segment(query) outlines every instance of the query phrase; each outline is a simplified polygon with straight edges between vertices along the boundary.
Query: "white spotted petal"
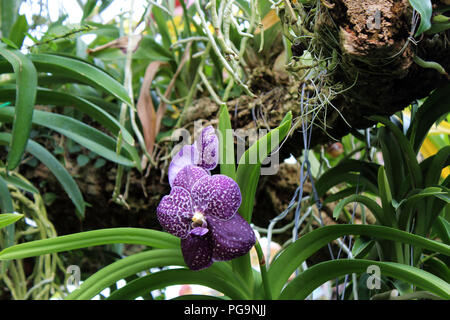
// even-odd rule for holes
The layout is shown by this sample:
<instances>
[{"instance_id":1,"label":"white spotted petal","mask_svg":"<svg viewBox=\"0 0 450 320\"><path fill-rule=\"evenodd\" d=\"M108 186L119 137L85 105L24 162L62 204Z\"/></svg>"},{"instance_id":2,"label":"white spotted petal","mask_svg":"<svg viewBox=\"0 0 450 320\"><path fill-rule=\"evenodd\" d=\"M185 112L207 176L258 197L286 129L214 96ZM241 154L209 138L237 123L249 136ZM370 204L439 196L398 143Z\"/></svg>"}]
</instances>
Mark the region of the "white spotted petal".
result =
<instances>
[{"instance_id":1,"label":"white spotted petal","mask_svg":"<svg viewBox=\"0 0 450 320\"><path fill-rule=\"evenodd\" d=\"M183 238L187 237L191 227L191 220L193 215L193 211L190 194L187 190L181 187L174 187L169 195L164 196L157 208L157 218L164 230L178 237Z\"/></svg>"},{"instance_id":2,"label":"white spotted petal","mask_svg":"<svg viewBox=\"0 0 450 320\"><path fill-rule=\"evenodd\" d=\"M211 176L204 176L196 182L192 188L191 193L192 201L194 210L202 212L206 215L211 215L219 219L226 220L232 218L239 208L242 200L241 193L238 184L232 179L224 175L218 174Z\"/></svg>"}]
</instances>

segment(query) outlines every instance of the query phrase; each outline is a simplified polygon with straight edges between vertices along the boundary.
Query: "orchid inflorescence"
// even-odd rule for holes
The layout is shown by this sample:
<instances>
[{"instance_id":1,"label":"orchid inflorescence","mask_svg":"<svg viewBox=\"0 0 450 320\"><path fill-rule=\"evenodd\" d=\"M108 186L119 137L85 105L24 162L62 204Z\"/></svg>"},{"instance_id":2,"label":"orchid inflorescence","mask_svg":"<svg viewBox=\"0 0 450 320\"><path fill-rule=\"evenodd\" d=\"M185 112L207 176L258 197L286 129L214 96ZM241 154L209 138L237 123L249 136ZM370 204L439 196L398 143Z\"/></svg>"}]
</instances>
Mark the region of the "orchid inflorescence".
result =
<instances>
[{"instance_id":1,"label":"orchid inflorescence","mask_svg":"<svg viewBox=\"0 0 450 320\"><path fill-rule=\"evenodd\" d=\"M219 142L212 125L203 129L198 139L191 145L185 145L173 158L169 167L168 176L171 189L170 194L163 197L157 209L157 217L164 230L180 238L183 257L188 267L193 270L200 270L208 267L215 261L224 261L234 259L247 253L253 246L256 240L254 232L248 222L237 212L242 202L240 189L237 183L229 177L221 174L211 175L210 171L218 165L218 153Z\"/></svg>"}]
</instances>

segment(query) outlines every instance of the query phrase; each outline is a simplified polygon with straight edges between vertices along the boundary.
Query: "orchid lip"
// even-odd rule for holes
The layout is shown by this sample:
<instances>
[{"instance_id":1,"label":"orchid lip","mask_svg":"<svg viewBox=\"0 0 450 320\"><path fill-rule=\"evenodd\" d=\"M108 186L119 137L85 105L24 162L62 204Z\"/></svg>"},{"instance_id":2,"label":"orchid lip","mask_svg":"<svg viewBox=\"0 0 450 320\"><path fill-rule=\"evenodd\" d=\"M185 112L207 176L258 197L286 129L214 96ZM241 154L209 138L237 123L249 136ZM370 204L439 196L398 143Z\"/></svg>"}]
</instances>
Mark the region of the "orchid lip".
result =
<instances>
[{"instance_id":1,"label":"orchid lip","mask_svg":"<svg viewBox=\"0 0 450 320\"><path fill-rule=\"evenodd\" d=\"M198 227L206 228L207 224L206 220L202 212L198 211L195 211L191 220L192 220L192 226L193 228Z\"/></svg>"}]
</instances>

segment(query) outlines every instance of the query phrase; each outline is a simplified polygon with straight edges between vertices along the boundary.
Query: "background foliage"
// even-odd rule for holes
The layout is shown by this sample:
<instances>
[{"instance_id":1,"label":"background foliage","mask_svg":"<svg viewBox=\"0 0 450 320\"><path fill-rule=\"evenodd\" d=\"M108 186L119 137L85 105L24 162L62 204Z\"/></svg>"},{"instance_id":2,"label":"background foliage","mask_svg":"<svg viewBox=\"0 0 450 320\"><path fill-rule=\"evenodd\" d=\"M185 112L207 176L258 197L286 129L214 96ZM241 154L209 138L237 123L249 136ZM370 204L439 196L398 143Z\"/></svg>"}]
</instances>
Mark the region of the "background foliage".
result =
<instances>
[{"instance_id":1,"label":"background foliage","mask_svg":"<svg viewBox=\"0 0 450 320\"><path fill-rule=\"evenodd\" d=\"M290 1L214 1L208 6L202 1L146 1L143 12L135 12L132 1L78 1L83 16L76 24L68 23L68 14L61 14L56 21L51 20L44 1L7 0L1 2L0 87L0 234L2 299L91 299L108 287L111 293L106 299L164 298L164 288L176 284L201 284L222 292L224 299L307 299L317 287L327 282L334 288L333 298L342 299L377 299L396 290L393 299L412 298L448 299L450 295L449 272L450 237L449 118L450 88L448 84L390 117L372 117L377 125L365 130L357 130L330 146L310 146L308 140L319 110L327 105L327 97L319 95L316 101L308 101L301 89L301 117L295 118L287 112L272 131L254 144L234 164L220 165L220 172L238 181L243 197L240 213L249 223L258 212L253 212L262 162L274 149L259 150L277 136L280 146L295 128L304 132L303 154L296 160L301 169L298 188L287 208L264 226L254 226L270 240L276 232L292 232L292 238L274 260L252 269L250 254L230 262L220 262L205 270L194 272L186 268L175 237L157 230L141 228L107 228L60 236L48 217L47 208L56 195L40 191L47 180L32 183L23 173L44 164L64 191L77 219L84 220L87 208L109 204L87 203L77 181L85 179L76 175L73 165L98 170L105 166L115 167L115 182L111 200L127 209L127 185L133 175L146 177L160 171L164 180L174 144L169 138L176 129L183 126L191 106L203 97L209 97L222 108L213 117L220 132L233 128L226 102L243 95L258 95L248 84L251 66L270 65L298 81L314 85L316 74L332 69L334 61L314 61L307 49L299 60L292 56L292 40L302 32L301 25L290 23ZM82 286L69 294L67 269L71 254L95 261L84 248L100 246L109 254L108 264L99 266L98 271L82 274ZM431 1L409 1L421 17L416 36L424 32L444 32L448 27L447 7L439 7L433 19ZM367 266L380 266L382 287L371 291L367 286ZM326 245L330 250L330 260L309 266L306 260ZM101 21L102 12L124 3L128 4L110 21ZM330 205L338 224L325 226L322 216L323 208ZM38 4L42 10L28 19L20 9L26 4ZM314 13L321 1L292 1L295 10L301 5ZM274 227L294 210L294 220L281 228ZM260 155L257 165L244 162L252 153ZM283 56L272 57L273 46L283 46ZM303 194L305 182L312 183L312 194ZM232 151L224 143L220 149L222 156ZM354 220L357 208L361 214L360 224ZM118 280L126 280L126 285L118 290ZM260 261L265 250L257 245ZM138 13L139 20L130 19ZM338 254L330 248L338 247Z\"/></svg>"}]
</instances>

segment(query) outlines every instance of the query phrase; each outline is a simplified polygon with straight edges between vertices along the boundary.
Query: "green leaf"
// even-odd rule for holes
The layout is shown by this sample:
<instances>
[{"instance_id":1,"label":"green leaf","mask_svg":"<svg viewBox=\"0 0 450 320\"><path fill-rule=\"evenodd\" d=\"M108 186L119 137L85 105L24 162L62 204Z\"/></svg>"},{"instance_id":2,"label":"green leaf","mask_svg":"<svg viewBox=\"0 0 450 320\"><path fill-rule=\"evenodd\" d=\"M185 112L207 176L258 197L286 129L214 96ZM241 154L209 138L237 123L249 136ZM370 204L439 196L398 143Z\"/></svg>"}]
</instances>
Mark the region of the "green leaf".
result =
<instances>
[{"instance_id":1,"label":"green leaf","mask_svg":"<svg viewBox=\"0 0 450 320\"><path fill-rule=\"evenodd\" d=\"M213 264L210 268L198 271L194 271L185 269L166 270L153 273L143 277L133 280L125 286L113 292L106 300L132 300L150 291L164 288L171 285L186 284L194 284L206 286L224 294L232 299L236 299L240 300L249 298L248 294L244 292L239 283L240 282L232 281L233 273L228 274L228 279L219 277L211 270L217 265Z\"/></svg>"},{"instance_id":2,"label":"green leaf","mask_svg":"<svg viewBox=\"0 0 450 320\"><path fill-rule=\"evenodd\" d=\"M268 277L271 287L273 297L278 297L284 285L295 270L308 258L318 250L330 242L341 236L348 235L362 235L376 239L390 240L413 245L420 248L442 253L446 255L450 255L450 247L448 245L393 228L383 226L369 225L333 225L319 228L303 236L280 253L270 266L268 272Z\"/></svg>"},{"instance_id":3,"label":"green leaf","mask_svg":"<svg viewBox=\"0 0 450 320\"><path fill-rule=\"evenodd\" d=\"M404 161L399 148L395 136L385 127L380 127L378 130L378 140L380 143L383 156L386 173L392 193L394 200L399 194L400 187L404 182L405 178L405 174L404 169L405 168Z\"/></svg>"},{"instance_id":4,"label":"green leaf","mask_svg":"<svg viewBox=\"0 0 450 320\"><path fill-rule=\"evenodd\" d=\"M6 183L11 184L17 187L18 188L31 193L38 194L39 194L39 190L37 189L31 184L25 181L18 177L11 175L1 175L0 173L1 178L3 178Z\"/></svg>"},{"instance_id":5,"label":"green leaf","mask_svg":"<svg viewBox=\"0 0 450 320\"><path fill-rule=\"evenodd\" d=\"M12 66L16 77L16 105L13 123L12 136L10 148L8 155L8 170L12 170L16 168L20 162L26 146L31 130L31 124L36 94L37 78L37 72L32 62L18 50L11 50L0 44L0 55L4 57Z\"/></svg>"},{"instance_id":6,"label":"green leaf","mask_svg":"<svg viewBox=\"0 0 450 320\"><path fill-rule=\"evenodd\" d=\"M90 16L94 9L95 9L97 2L97 0L87 0L86 3L83 8L83 13L82 20L83 20Z\"/></svg>"},{"instance_id":7,"label":"green leaf","mask_svg":"<svg viewBox=\"0 0 450 320\"><path fill-rule=\"evenodd\" d=\"M148 35L144 35L139 45L139 47L133 55L133 59L141 60L142 59L149 60L154 61L152 60L165 61L170 61L174 60L173 54L168 50L162 46L157 42L152 37Z\"/></svg>"},{"instance_id":8,"label":"green leaf","mask_svg":"<svg viewBox=\"0 0 450 320\"><path fill-rule=\"evenodd\" d=\"M10 34L8 38L19 48L22 46L25 36L25 34L28 30L29 26L26 18L25 15L19 15L17 19L12 27Z\"/></svg>"},{"instance_id":9,"label":"green leaf","mask_svg":"<svg viewBox=\"0 0 450 320\"><path fill-rule=\"evenodd\" d=\"M417 268L402 264L391 262L383 262L368 260L354 259L340 259L338 260L328 261L320 263L309 268L298 276L288 284L281 294L279 299L305 299L316 288L327 281L347 274L367 272L367 268L372 265L380 268L381 275L401 280L433 293L445 299L450 299L450 284L432 274Z\"/></svg>"},{"instance_id":10,"label":"green leaf","mask_svg":"<svg viewBox=\"0 0 450 320\"><path fill-rule=\"evenodd\" d=\"M450 146L445 146L438 151L432 158L431 166L429 167L425 176L425 186L429 187L430 186L437 185L439 182L443 168L449 165L450 157Z\"/></svg>"},{"instance_id":11,"label":"green leaf","mask_svg":"<svg viewBox=\"0 0 450 320\"><path fill-rule=\"evenodd\" d=\"M116 80L104 71L97 67L81 60L69 57L51 54L33 54L29 56L39 72L47 72L71 78L104 90L117 98L131 107L133 107L132 102L125 88Z\"/></svg>"},{"instance_id":12,"label":"green leaf","mask_svg":"<svg viewBox=\"0 0 450 320\"><path fill-rule=\"evenodd\" d=\"M9 37L10 31L14 23L17 18L20 5L23 0L2 0L0 3L0 11L1 33L3 37Z\"/></svg>"},{"instance_id":13,"label":"green leaf","mask_svg":"<svg viewBox=\"0 0 450 320\"><path fill-rule=\"evenodd\" d=\"M0 209L2 213L14 212L14 208L12 200L7 184L7 182L5 181L3 176L0 176Z\"/></svg>"},{"instance_id":14,"label":"green leaf","mask_svg":"<svg viewBox=\"0 0 450 320\"><path fill-rule=\"evenodd\" d=\"M38 87L37 89L36 104L63 106L72 106L84 113L88 115L113 133L117 137L120 131L122 132L124 140L130 145L134 145L134 139L130 132L119 123L114 117L91 101L75 95ZM14 88L8 85L0 87L0 100L15 102L15 86Z\"/></svg>"},{"instance_id":15,"label":"green leaf","mask_svg":"<svg viewBox=\"0 0 450 320\"><path fill-rule=\"evenodd\" d=\"M86 165L88 162L89 164L90 158L85 155L81 154L77 156L77 162L78 166L82 167Z\"/></svg>"},{"instance_id":16,"label":"green leaf","mask_svg":"<svg viewBox=\"0 0 450 320\"><path fill-rule=\"evenodd\" d=\"M219 146L220 144L219 154L220 172L236 181L235 155L234 154L234 140L229 113L226 105L222 105L219 112L219 120L218 129L220 134L219 137Z\"/></svg>"},{"instance_id":17,"label":"green leaf","mask_svg":"<svg viewBox=\"0 0 450 320\"><path fill-rule=\"evenodd\" d=\"M441 240L445 243L445 244L450 245L450 224L444 217L438 216L433 225L433 229Z\"/></svg>"},{"instance_id":18,"label":"green leaf","mask_svg":"<svg viewBox=\"0 0 450 320\"><path fill-rule=\"evenodd\" d=\"M383 220L386 222L383 224L393 227L397 227L396 214L395 210L392 203L392 195L390 189L388 180L383 166L380 166L378 173L378 183L379 195L382 203L383 213Z\"/></svg>"},{"instance_id":19,"label":"green leaf","mask_svg":"<svg viewBox=\"0 0 450 320\"><path fill-rule=\"evenodd\" d=\"M151 268L169 265L181 266L185 266L180 249L159 249L155 250L151 250L138 253L119 260L103 268L84 281L79 288L68 295L65 299L68 300L87 300L92 298L104 289L115 283L117 281Z\"/></svg>"},{"instance_id":20,"label":"green leaf","mask_svg":"<svg viewBox=\"0 0 450 320\"><path fill-rule=\"evenodd\" d=\"M2 216L9 213L14 212L14 207L13 202L6 182L1 175L0 178L0 212L2 213L0 216ZM12 224L5 227L4 234L5 239L4 244L5 247L9 247L13 245L15 241L15 226ZM8 266L4 265L2 268L2 272Z\"/></svg>"},{"instance_id":21,"label":"green leaf","mask_svg":"<svg viewBox=\"0 0 450 320\"><path fill-rule=\"evenodd\" d=\"M140 161L136 149L125 143L124 142L121 154L116 154L116 140L110 137L102 132L75 119L67 116L38 110L35 110L31 123L49 128L71 139L92 151L109 160L123 165L132 167L136 166L140 169ZM14 108L10 107L5 107L0 109L0 122L11 122L13 118Z\"/></svg>"},{"instance_id":22,"label":"green leaf","mask_svg":"<svg viewBox=\"0 0 450 320\"><path fill-rule=\"evenodd\" d=\"M383 117L379 116L373 116L369 119L383 123L393 134L396 138L398 142L399 147L404 155L410 178L412 187L415 188L421 188L423 183L423 179L422 175L416 156L415 152L413 150L413 146L397 126L387 119Z\"/></svg>"},{"instance_id":23,"label":"green leaf","mask_svg":"<svg viewBox=\"0 0 450 320\"><path fill-rule=\"evenodd\" d=\"M431 0L409 0L410 3L413 8L419 13L421 18L419 27L415 33L415 37L419 36L422 33L426 31L431 28L431 27L432 5Z\"/></svg>"},{"instance_id":24,"label":"green leaf","mask_svg":"<svg viewBox=\"0 0 450 320\"><path fill-rule=\"evenodd\" d=\"M407 132L407 136L410 141L415 153L418 153L420 148L430 129L436 121L437 121L444 115L448 113L448 106L450 103L450 84L446 84L432 92L414 115L411 121L411 124Z\"/></svg>"},{"instance_id":25,"label":"green leaf","mask_svg":"<svg viewBox=\"0 0 450 320\"><path fill-rule=\"evenodd\" d=\"M359 190L363 190L378 195L377 180L377 174L379 166L378 164L363 161L359 160L349 159L342 161L337 165L323 173L316 183L316 189L319 197L323 197L332 187L342 183L346 183L359 186Z\"/></svg>"},{"instance_id":26,"label":"green leaf","mask_svg":"<svg viewBox=\"0 0 450 320\"><path fill-rule=\"evenodd\" d=\"M333 211L333 218L337 219L339 217L340 213L346 205L352 202L357 202L363 204L372 212L376 219L378 223L382 225L386 225L383 210L375 201L365 196L361 195L354 194L338 203Z\"/></svg>"},{"instance_id":27,"label":"green leaf","mask_svg":"<svg viewBox=\"0 0 450 320\"><path fill-rule=\"evenodd\" d=\"M67 171L59 162L56 158L43 147L39 144L33 141L34 140L29 140L26 147L26 151L31 153L35 157L41 161L55 176L60 183L67 194L74 204L77 210L77 214L82 218L84 215L85 206L83 198L81 192L78 187L76 183L71 176ZM9 143L11 139L11 135L7 133L0 133L0 144L5 144Z\"/></svg>"},{"instance_id":28,"label":"green leaf","mask_svg":"<svg viewBox=\"0 0 450 320\"><path fill-rule=\"evenodd\" d=\"M242 156L238 164L236 175L236 180L240 187L242 195L242 203L240 207L239 212L247 221L251 221L251 217L254 203L255 196L260 174L261 164L270 153L280 146L280 142L285 138L291 128L292 118L292 114L290 111L284 118L280 124L280 126L272 130L252 145ZM272 142L272 136L277 140Z\"/></svg>"},{"instance_id":29,"label":"green leaf","mask_svg":"<svg viewBox=\"0 0 450 320\"><path fill-rule=\"evenodd\" d=\"M171 38L169 32L168 33L167 23L170 19L164 11L157 6L153 6L152 10L153 16L158 27L158 32L161 34L162 40L164 47L168 49L171 45Z\"/></svg>"},{"instance_id":30,"label":"green leaf","mask_svg":"<svg viewBox=\"0 0 450 320\"><path fill-rule=\"evenodd\" d=\"M38 240L22 243L6 249L0 252L0 260L20 259L24 258L37 256L50 253L54 253L114 243L133 244L138 244L156 248L172 249L180 247L179 239L167 233L150 229L134 228L110 228L83 232L61 236L54 238Z\"/></svg>"},{"instance_id":31,"label":"green leaf","mask_svg":"<svg viewBox=\"0 0 450 320\"><path fill-rule=\"evenodd\" d=\"M3 213L5 214L0 214L0 228L3 228L14 223L22 218L25 215L13 213Z\"/></svg>"}]
</instances>

